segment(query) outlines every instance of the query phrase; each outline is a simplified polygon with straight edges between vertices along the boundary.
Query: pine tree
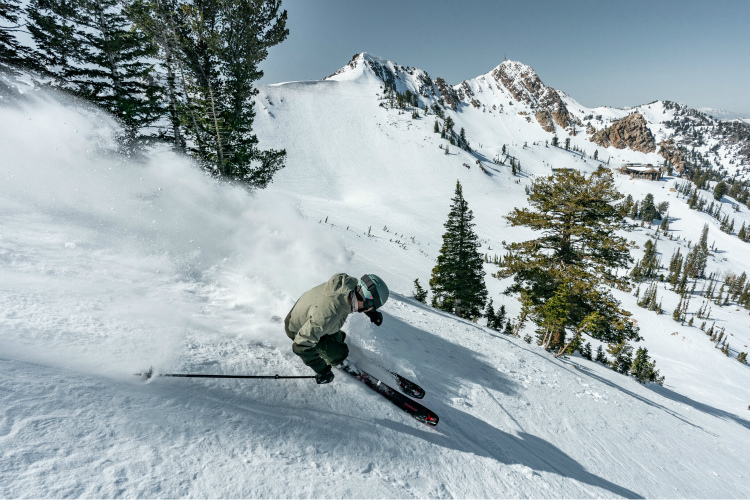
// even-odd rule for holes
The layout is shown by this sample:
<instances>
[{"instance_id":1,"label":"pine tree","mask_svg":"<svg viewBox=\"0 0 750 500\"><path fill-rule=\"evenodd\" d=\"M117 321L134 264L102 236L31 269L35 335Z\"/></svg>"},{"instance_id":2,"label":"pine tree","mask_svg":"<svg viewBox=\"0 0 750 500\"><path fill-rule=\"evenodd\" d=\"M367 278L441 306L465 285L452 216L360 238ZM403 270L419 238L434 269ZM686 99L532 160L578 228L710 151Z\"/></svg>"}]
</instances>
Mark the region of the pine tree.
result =
<instances>
[{"instance_id":1,"label":"pine tree","mask_svg":"<svg viewBox=\"0 0 750 500\"><path fill-rule=\"evenodd\" d=\"M628 374L633 364L632 355L632 350L634 349L623 340L621 342L609 344L608 351L614 358L610 366L616 371L623 374Z\"/></svg>"},{"instance_id":2,"label":"pine tree","mask_svg":"<svg viewBox=\"0 0 750 500\"><path fill-rule=\"evenodd\" d=\"M653 221L655 219L661 219L661 215L657 209L654 202L654 198L652 194L648 192L645 196L641 204L640 215L643 220L649 222Z\"/></svg>"},{"instance_id":3,"label":"pine tree","mask_svg":"<svg viewBox=\"0 0 750 500\"><path fill-rule=\"evenodd\" d=\"M197 119L188 129L197 144L194 151L212 173L223 178L239 181L251 186L262 188L270 183L275 172L284 167L285 150L258 150L258 139L252 132L255 111L253 98L258 92L252 84L264 75L258 66L267 56L269 48L282 42L288 35L286 11L280 11L281 0L268 0L227 2L219 0L193 0L177 11L177 41L185 67Z\"/></svg>"},{"instance_id":4,"label":"pine tree","mask_svg":"<svg viewBox=\"0 0 750 500\"><path fill-rule=\"evenodd\" d=\"M721 199L727 191L728 187L725 181L720 181L715 187L713 193L714 199L717 200L721 200Z\"/></svg>"},{"instance_id":5,"label":"pine tree","mask_svg":"<svg viewBox=\"0 0 750 500\"><path fill-rule=\"evenodd\" d=\"M656 363L649 358L648 351L646 348L638 348L635 358L630 369L630 374L634 376L640 383L653 382L663 386L664 377L661 377L655 367Z\"/></svg>"},{"instance_id":6,"label":"pine tree","mask_svg":"<svg viewBox=\"0 0 750 500\"><path fill-rule=\"evenodd\" d=\"M632 209L630 213L630 218L634 220L640 217L639 202L635 201L632 207Z\"/></svg>"},{"instance_id":7,"label":"pine tree","mask_svg":"<svg viewBox=\"0 0 750 500\"><path fill-rule=\"evenodd\" d=\"M597 349L596 354L595 361L608 365L610 363L609 362L604 353L603 346L599 345Z\"/></svg>"},{"instance_id":8,"label":"pine tree","mask_svg":"<svg viewBox=\"0 0 750 500\"><path fill-rule=\"evenodd\" d=\"M415 290L413 294L414 298L421 303L425 303L428 292L422 288L418 278L414 280Z\"/></svg>"},{"instance_id":9,"label":"pine tree","mask_svg":"<svg viewBox=\"0 0 750 500\"><path fill-rule=\"evenodd\" d=\"M630 313L620 308L620 304L603 285L628 289L628 278L614 275L615 268L626 266L631 261L628 241L615 233L628 227L613 205L621 196L614 187L614 179L610 171L602 168L587 178L577 170L534 179L528 190L530 208L515 209L505 218L514 226L526 226L540 232L537 238L528 241L511 243L501 268L496 275L500 278L513 277L514 283L508 288L507 293L519 293L523 303L528 305L532 317L539 326L551 333L549 346L564 346L567 328L572 328L578 335L583 333L607 342L638 338L638 329L629 319ZM554 297L554 302L546 305Z\"/></svg>"},{"instance_id":10,"label":"pine tree","mask_svg":"<svg viewBox=\"0 0 750 500\"><path fill-rule=\"evenodd\" d=\"M22 30L21 21L21 10L19 0L2 0L0 3L0 70L9 71L15 71L14 67L29 66L34 66L31 56L31 50L19 43L14 34Z\"/></svg>"},{"instance_id":11,"label":"pine tree","mask_svg":"<svg viewBox=\"0 0 750 500\"><path fill-rule=\"evenodd\" d=\"M442 310L450 311L463 318L476 318L480 316L486 300L487 292L484 280L483 259L478 250L480 246L479 240L473 230L473 214L463 196L461 184L457 181L455 192L447 222L443 225L446 229L437 264L433 269L430 284L433 293L432 306Z\"/></svg>"},{"instance_id":12,"label":"pine tree","mask_svg":"<svg viewBox=\"0 0 750 500\"><path fill-rule=\"evenodd\" d=\"M147 60L156 54L156 45L140 31L131 29L131 24L119 0L71 0L64 2L53 0L32 0L27 9L28 29L41 53L41 61L45 71L54 77L54 84L90 101L107 110L122 122L131 140L135 139L139 131L156 120L162 113L159 87L148 83L152 80L153 67Z\"/></svg>"},{"instance_id":13,"label":"pine tree","mask_svg":"<svg viewBox=\"0 0 750 500\"><path fill-rule=\"evenodd\" d=\"M172 14L177 8L174 0L133 0L127 4L127 15L134 23L136 28L146 34L159 47L158 60L161 67L160 74L167 74L162 86L166 85L165 89L169 119L172 129L170 134L162 131L161 136L172 141L176 150L185 151L186 145L183 122L198 125L184 76L185 72L184 64L180 57L180 52Z\"/></svg>"},{"instance_id":14,"label":"pine tree","mask_svg":"<svg viewBox=\"0 0 750 500\"><path fill-rule=\"evenodd\" d=\"M641 281L655 278L659 268L659 262L658 253L656 247L656 243L651 240L647 240L644 247L644 256L642 260L637 263L631 271L631 275L635 281Z\"/></svg>"},{"instance_id":15,"label":"pine tree","mask_svg":"<svg viewBox=\"0 0 750 500\"><path fill-rule=\"evenodd\" d=\"M503 324L505 323L506 315L506 309L503 303L500 307L495 314L495 320L493 328L499 331L503 328Z\"/></svg>"},{"instance_id":16,"label":"pine tree","mask_svg":"<svg viewBox=\"0 0 750 500\"><path fill-rule=\"evenodd\" d=\"M581 348L581 356L586 359L588 360L592 360L592 347L589 341Z\"/></svg>"},{"instance_id":17,"label":"pine tree","mask_svg":"<svg viewBox=\"0 0 750 500\"><path fill-rule=\"evenodd\" d=\"M683 269L683 280L690 278L699 278L704 276L709 251L707 246L708 224L704 224L700 241L691 250L686 257Z\"/></svg>"},{"instance_id":18,"label":"pine tree","mask_svg":"<svg viewBox=\"0 0 750 500\"><path fill-rule=\"evenodd\" d=\"M491 298L486 307L485 316L487 320L487 327L495 329L496 318L492 299Z\"/></svg>"}]
</instances>

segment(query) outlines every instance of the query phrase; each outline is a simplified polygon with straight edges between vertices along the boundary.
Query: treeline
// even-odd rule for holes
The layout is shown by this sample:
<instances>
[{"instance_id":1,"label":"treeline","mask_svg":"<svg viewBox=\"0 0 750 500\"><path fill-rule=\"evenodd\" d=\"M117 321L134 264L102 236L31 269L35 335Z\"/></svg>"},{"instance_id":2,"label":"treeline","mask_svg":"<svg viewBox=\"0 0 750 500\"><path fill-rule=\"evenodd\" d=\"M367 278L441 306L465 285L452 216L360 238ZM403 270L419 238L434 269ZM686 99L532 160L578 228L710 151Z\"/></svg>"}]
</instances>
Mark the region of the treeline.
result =
<instances>
[{"instance_id":1,"label":"treeline","mask_svg":"<svg viewBox=\"0 0 750 500\"><path fill-rule=\"evenodd\" d=\"M0 63L7 69L17 66L33 70L47 83L106 109L120 121L126 132L125 142L130 146L156 140L169 141L176 150L190 154L209 172L218 177L239 181L255 187L266 187L274 173L283 167L286 153L282 150L260 150L252 126L255 115L253 97L258 93L252 84L263 75L257 65L267 57L268 49L284 40L288 36L286 11L280 11L281 0L32 0L23 10L17 0L2 3L1 17L19 28L23 22L36 47L24 47L16 41L14 30L3 28L0 40Z\"/></svg>"}]
</instances>

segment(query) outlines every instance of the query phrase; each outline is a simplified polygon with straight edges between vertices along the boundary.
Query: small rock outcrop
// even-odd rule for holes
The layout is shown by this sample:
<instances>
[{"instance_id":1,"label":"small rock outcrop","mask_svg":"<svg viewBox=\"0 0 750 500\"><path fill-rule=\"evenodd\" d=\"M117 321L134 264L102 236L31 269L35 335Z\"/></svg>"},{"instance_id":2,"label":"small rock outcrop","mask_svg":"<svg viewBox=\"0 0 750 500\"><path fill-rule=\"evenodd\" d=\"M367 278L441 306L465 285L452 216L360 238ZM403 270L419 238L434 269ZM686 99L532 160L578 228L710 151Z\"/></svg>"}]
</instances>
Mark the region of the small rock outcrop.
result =
<instances>
[{"instance_id":1,"label":"small rock outcrop","mask_svg":"<svg viewBox=\"0 0 750 500\"><path fill-rule=\"evenodd\" d=\"M434 80L440 94L440 96L443 100L445 104L455 111L460 100L456 92L452 87L447 84L443 78L438 77Z\"/></svg>"},{"instance_id":2,"label":"small rock outcrop","mask_svg":"<svg viewBox=\"0 0 750 500\"><path fill-rule=\"evenodd\" d=\"M655 138L647 127L647 123L643 115L639 113L634 113L614 122L610 127L600 130L594 134L589 140L600 146L605 147L613 146L619 149L626 149L626 148L645 153L652 152L656 150Z\"/></svg>"}]
</instances>

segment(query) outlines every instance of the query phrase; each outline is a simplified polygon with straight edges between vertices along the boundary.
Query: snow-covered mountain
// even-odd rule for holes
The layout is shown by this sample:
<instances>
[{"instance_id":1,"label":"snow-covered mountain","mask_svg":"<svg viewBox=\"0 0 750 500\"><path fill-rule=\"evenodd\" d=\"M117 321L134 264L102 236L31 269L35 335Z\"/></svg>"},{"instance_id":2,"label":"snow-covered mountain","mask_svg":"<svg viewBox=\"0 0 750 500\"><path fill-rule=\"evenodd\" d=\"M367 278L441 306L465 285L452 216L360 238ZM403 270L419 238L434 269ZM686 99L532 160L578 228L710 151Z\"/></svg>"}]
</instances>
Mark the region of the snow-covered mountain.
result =
<instances>
[{"instance_id":1,"label":"snow-covered mountain","mask_svg":"<svg viewBox=\"0 0 750 500\"><path fill-rule=\"evenodd\" d=\"M701 167L707 166L723 172L728 176L750 177L750 124L733 118L726 119L670 101L658 101L631 108L620 109L608 107L587 108L563 92L545 85L532 68L520 62L506 60L488 73L452 86L439 77L434 79L418 68L405 67L367 53L363 53L354 57L348 64L327 79L337 81L366 81L390 87L402 93L408 90L419 95L423 105L438 103L460 113L470 107L496 117L511 114L523 115L527 122L541 127L550 134L546 137L584 134L592 142L585 150L608 145L596 140L596 133L633 114L642 115L651 135L651 147L639 150L664 153L650 158L655 164L663 164L667 156L673 159L676 151L680 157L699 152L704 158L694 163ZM685 162L678 162L678 168L682 169ZM612 149L628 147L625 143Z\"/></svg>"},{"instance_id":2,"label":"snow-covered mountain","mask_svg":"<svg viewBox=\"0 0 750 500\"><path fill-rule=\"evenodd\" d=\"M591 172L605 163L661 163L659 153L594 145L585 129L589 120L598 131L637 110L585 109L564 93L545 86L528 66L506 61L487 74L452 86L419 70L362 53L326 80L284 83L259 88L256 128L262 147L286 148L289 161L268 189L256 194L208 179L189 161L165 149L130 158L118 150L117 125L104 114L59 97L18 87L32 96L0 108L0 497L507 497L748 497L750 468L745 457L750 439L750 369L733 358L750 344L746 309L714 306L710 318L725 329L732 357L723 355L700 328L671 320L680 297L659 284L664 315L639 308L633 295L615 292L640 325L643 342L666 381L664 386L645 385L577 355L556 359L536 345L423 306L411 297L415 278L426 284L437 255L456 180L460 180L486 254L503 255L505 243L530 236L526 229L508 227L502 216L525 203L528 180L559 167ZM417 423L341 372L328 387L306 380L245 381L158 379L146 385L131 374L152 365L160 372L307 374L283 331L282 319L302 292L341 271L357 276L369 271L382 277L393 291L379 329L357 314L345 326L354 361L396 369L427 389L423 402L441 417L434 429ZM665 266L673 251L698 240L704 223L709 224L709 273L748 272L748 244L720 230L714 217L690 209L673 189L682 179L668 176L654 183L617 175L618 189L639 200L651 192L657 202L668 202L673 238L656 242ZM464 131L473 151L452 146L433 131L435 116L386 107L386 87L417 93L421 106L435 104ZM670 121L698 118L675 105L660 102L638 107L656 140L670 136ZM519 302L502 294L508 283L490 277L497 267L486 264L487 285L496 306L505 305L511 318L519 313ZM493 161L503 149L522 165L520 177ZM627 235L642 248L654 231L639 227ZM735 227L750 223L747 207L737 204ZM579 152L549 146L554 134ZM537 114L550 114L554 132L546 131ZM728 160L741 161L730 146L719 146Z\"/></svg>"}]
</instances>

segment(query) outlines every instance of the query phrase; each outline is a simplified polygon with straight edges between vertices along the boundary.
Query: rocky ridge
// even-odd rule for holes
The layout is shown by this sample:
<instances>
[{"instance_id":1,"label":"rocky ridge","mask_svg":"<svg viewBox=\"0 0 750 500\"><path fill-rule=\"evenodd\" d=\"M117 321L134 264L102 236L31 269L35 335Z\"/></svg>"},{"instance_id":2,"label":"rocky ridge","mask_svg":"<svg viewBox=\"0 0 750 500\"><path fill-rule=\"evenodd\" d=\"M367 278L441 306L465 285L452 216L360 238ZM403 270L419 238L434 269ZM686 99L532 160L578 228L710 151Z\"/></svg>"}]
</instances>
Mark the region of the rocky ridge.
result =
<instances>
[{"instance_id":1,"label":"rocky ridge","mask_svg":"<svg viewBox=\"0 0 750 500\"><path fill-rule=\"evenodd\" d=\"M342 80L360 78L359 72L367 78L378 80L386 87L401 93L408 91L419 96L420 107L437 105L461 114L468 109L500 115L516 110L513 114L524 114L528 122L537 124L545 131L559 136L564 132L574 136L584 128L590 141L602 147L611 147L649 153L659 150L665 161L682 171L691 166L716 166L728 175L750 175L750 125L739 120L722 121L686 106L668 101L657 101L633 108L621 109L605 107L586 108L566 94L544 84L532 68L520 62L506 60L486 74L451 86L441 77L432 78L424 71L414 67L402 66L385 59L366 53L355 55L348 64L326 79Z\"/></svg>"},{"instance_id":2,"label":"rocky ridge","mask_svg":"<svg viewBox=\"0 0 750 500\"><path fill-rule=\"evenodd\" d=\"M611 126L594 133L589 141L606 148L612 146L619 149L623 149L627 148L645 153L655 152L656 148L656 142L654 137L647 125L647 121L641 113L634 113L614 122Z\"/></svg>"}]
</instances>

